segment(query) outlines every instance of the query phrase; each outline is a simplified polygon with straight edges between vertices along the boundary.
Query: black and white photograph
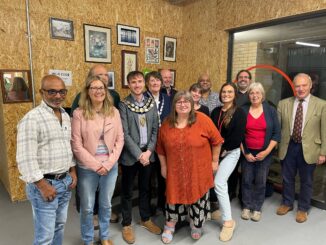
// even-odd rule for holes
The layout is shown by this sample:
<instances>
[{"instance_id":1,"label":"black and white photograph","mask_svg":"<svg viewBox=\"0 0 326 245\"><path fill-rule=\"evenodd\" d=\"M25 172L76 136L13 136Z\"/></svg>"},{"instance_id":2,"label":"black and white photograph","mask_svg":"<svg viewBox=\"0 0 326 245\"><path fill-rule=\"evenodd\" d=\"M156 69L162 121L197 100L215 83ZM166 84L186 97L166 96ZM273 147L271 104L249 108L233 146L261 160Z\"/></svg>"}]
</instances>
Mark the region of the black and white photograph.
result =
<instances>
[{"instance_id":1,"label":"black and white photograph","mask_svg":"<svg viewBox=\"0 0 326 245\"><path fill-rule=\"evenodd\" d=\"M73 41L74 39L74 34L73 21L60 19L50 17L52 18L49 19L50 25L50 35L52 39L60 39Z\"/></svg>"},{"instance_id":2,"label":"black and white photograph","mask_svg":"<svg viewBox=\"0 0 326 245\"><path fill-rule=\"evenodd\" d=\"M119 24L117 26L117 32L118 44L123 45L140 47L140 29L137 27L128 26Z\"/></svg>"},{"instance_id":3,"label":"black and white photograph","mask_svg":"<svg viewBox=\"0 0 326 245\"><path fill-rule=\"evenodd\" d=\"M109 28L84 24L84 28L85 50L85 61L88 62L111 63L111 29Z\"/></svg>"},{"instance_id":4,"label":"black and white photograph","mask_svg":"<svg viewBox=\"0 0 326 245\"><path fill-rule=\"evenodd\" d=\"M177 39L175 38L165 36L164 39L164 51L163 60L168 61L175 62L176 60L176 45Z\"/></svg>"},{"instance_id":5,"label":"black and white photograph","mask_svg":"<svg viewBox=\"0 0 326 245\"><path fill-rule=\"evenodd\" d=\"M108 82L108 89L115 89L115 75L114 71L109 71L108 74L109 81Z\"/></svg>"}]
</instances>

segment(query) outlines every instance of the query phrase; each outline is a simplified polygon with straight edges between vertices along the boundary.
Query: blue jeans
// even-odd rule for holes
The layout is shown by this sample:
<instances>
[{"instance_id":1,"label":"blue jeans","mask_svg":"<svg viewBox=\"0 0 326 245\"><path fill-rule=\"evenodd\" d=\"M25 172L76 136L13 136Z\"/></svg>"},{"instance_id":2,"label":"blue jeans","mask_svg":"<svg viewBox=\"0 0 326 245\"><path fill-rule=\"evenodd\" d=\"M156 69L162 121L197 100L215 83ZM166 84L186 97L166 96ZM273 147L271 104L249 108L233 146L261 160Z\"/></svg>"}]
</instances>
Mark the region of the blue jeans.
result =
<instances>
[{"instance_id":1,"label":"blue jeans","mask_svg":"<svg viewBox=\"0 0 326 245\"><path fill-rule=\"evenodd\" d=\"M218 198L221 211L222 219L223 221L227 221L232 220L231 209L230 201L228 191L228 186L227 182L229 177L233 171L236 166L240 156L240 148L236 148L236 149L229 151L225 157L224 157L220 163L219 167L214 179L215 187L215 191L217 195L217 199Z\"/></svg>"},{"instance_id":2,"label":"blue jeans","mask_svg":"<svg viewBox=\"0 0 326 245\"><path fill-rule=\"evenodd\" d=\"M261 211L262 206L265 199L265 193L267 176L269 171L269 167L271 162L271 158L272 154L270 154L261 161L252 162L248 162L244 156L244 158L241 164L242 178L242 194L243 208L252 210L253 211ZM249 150L254 156L262 150Z\"/></svg>"},{"instance_id":3,"label":"blue jeans","mask_svg":"<svg viewBox=\"0 0 326 245\"><path fill-rule=\"evenodd\" d=\"M69 190L69 186L72 182L72 179L70 175L67 175L64 179L60 180L46 180L57 190L57 194L54 200L50 202L44 201L38 188L33 183L27 184L26 189L27 196L32 205L34 225L34 245L61 245L63 241L64 230L64 226L66 222L69 203L71 196L71 191Z\"/></svg>"},{"instance_id":4,"label":"blue jeans","mask_svg":"<svg viewBox=\"0 0 326 245\"><path fill-rule=\"evenodd\" d=\"M78 180L78 189L80 200L80 211L81 233L82 239L85 244L93 243L94 234L93 217L93 213L95 198L95 194L98 189L99 193L99 208L98 212L99 222L99 235L101 240L109 240L109 229L111 213L111 201L115 187L117 177L118 173L118 164L115 164L110 170L107 175L101 176L95 172L91 170L85 169L79 167L77 168Z\"/></svg>"}]
</instances>

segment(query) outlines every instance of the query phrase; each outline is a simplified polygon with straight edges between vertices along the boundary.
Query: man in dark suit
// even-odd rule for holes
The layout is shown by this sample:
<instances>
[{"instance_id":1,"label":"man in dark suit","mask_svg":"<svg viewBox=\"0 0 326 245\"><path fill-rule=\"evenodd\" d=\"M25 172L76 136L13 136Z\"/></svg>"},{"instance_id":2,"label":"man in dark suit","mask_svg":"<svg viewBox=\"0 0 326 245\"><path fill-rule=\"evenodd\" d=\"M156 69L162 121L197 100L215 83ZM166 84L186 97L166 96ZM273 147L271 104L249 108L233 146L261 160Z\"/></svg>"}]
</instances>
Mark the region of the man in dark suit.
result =
<instances>
[{"instance_id":1,"label":"man in dark suit","mask_svg":"<svg viewBox=\"0 0 326 245\"><path fill-rule=\"evenodd\" d=\"M119 107L124 131L125 144L119 160L122 169L121 190L122 224L123 228L122 233L123 238L127 243L131 244L135 242L135 237L133 229L131 226L132 216L132 196L134 179L138 171L139 207L141 220L140 225L153 233L158 235L161 233L161 229L151 221L150 190L150 181L152 164L151 163L155 161L154 156L154 152L156 144L159 122L158 124L158 114L154 99L143 94L145 86L143 73L136 71L132 71L127 75L128 86L130 90L130 94L121 102Z\"/></svg>"},{"instance_id":2,"label":"man in dark suit","mask_svg":"<svg viewBox=\"0 0 326 245\"><path fill-rule=\"evenodd\" d=\"M293 80L296 96L279 101L278 110L278 115L281 125L281 142L279 146L279 155L282 165L283 189L283 197L282 204L277 210L277 215L284 215L293 209L293 205L295 197L295 177L297 172L299 172L300 182L300 191L298 197L298 210L296 216L296 222L301 223L306 221L311 200L313 181L313 175L316 165L325 163L326 147L326 101L313 96L310 92L312 85L312 80L307 74L299 73Z\"/></svg>"}]
</instances>

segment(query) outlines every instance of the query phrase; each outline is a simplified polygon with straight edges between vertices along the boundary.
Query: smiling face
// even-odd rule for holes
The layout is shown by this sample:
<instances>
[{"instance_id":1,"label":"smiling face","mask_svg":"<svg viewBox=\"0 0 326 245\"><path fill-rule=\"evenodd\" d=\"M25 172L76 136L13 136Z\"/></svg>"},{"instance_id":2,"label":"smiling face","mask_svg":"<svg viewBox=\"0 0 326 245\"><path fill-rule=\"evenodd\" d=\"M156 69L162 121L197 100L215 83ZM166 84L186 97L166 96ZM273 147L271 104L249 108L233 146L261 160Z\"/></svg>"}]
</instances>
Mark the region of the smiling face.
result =
<instances>
[{"instance_id":1,"label":"smiling face","mask_svg":"<svg viewBox=\"0 0 326 245\"><path fill-rule=\"evenodd\" d=\"M128 86L131 92L134 96L138 96L142 95L145 86L145 82L143 76L139 75L138 75L131 77L128 82Z\"/></svg>"},{"instance_id":2,"label":"smiling face","mask_svg":"<svg viewBox=\"0 0 326 245\"><path fill-rule=\"evenodd\" d=\"M106 90L103 82L99 80L94 80L93 83L92 81L88 90L88 94L92 103L93 104L97 104L103 102L105 98L107 92Z\"/></svg>"},{"instance_id":3,"label":"smiling face","mask_svg":"<svg viewBox=\"0 0 326 245\"><path fill-rule=\"evenodd\" d=\"M45 103L49 106L54 109L59 109L62 105L66 97L67 91L64 83L60 78L53 75L47 75L42 82L42 87L40 90L40 92Z\"/></svg>"},{"instance_id":4,"label":"smiling face","mask_svg":"<svg viewBox=\"0 0 326 245\"><path fill-rule=\"evenodd\" d=\"M162 78L163 82L163 86L166 88L169 88L171 86L172 82L172 75L170 70L169 70L163 69L165 70L161 70L161 73L160 71Z\"/></svg>"},{"instance_id":5,"label":"smiling face","mask_svg":"<svg viewBox=\"0 0 326 245\"><path fill-rule=\"evenodd\" d=\"M148 81L147 85L148 89L152 94L156 94L160 92L161 87L162 83L161 80L152 76L151 76L149 80Z\"/></svg>"},{"instance_id":6,"label":"smiling face","mask_svg":"<svg viewBox=\"0 0 326 245\"><path fill-rule=\"evenodd\" d=\"M233 102L235 99L235 92L234 88L230 85L227 85L223 87L221 93L221 97L222 103L233 103Z\"/></svg>"},{"instance_id":7,"label":"smiling face","mask_svg":"<svg viewBox=\"0 0 326 245\"><path fill-rule=\"evenodd\" d=\"M185 97L179 97L181 98L177 101L176 102L175 106L177 114L179 115L183 114L184 115L189 114L191 110L191 103L190 101L185 99Z\"/></svg>"},{"instance_id":8,"label":"smiling face","mask_svg":"<svg viewBox=\"0 0 326 245\"><path fill-rule=\"evenodd\" d=\"M206 74L205 74L201 76L199 80L199 85L201 86L202 90L204 93L210 90L212 85L211 86L211 81L208 75Z\"/></svg>"},{"instance_id":9,"label":"smiling face","mask_svg":"<svg viewBox=\"0 0 326 245\"><path fill-rule=\"evenodd\" d=\"M254 88L249 91L249 99L252 105L258 105L262 103L263 101L263 95L259 89L258 88Z\"/></svg>"},{"instance_id":10,"label":"smiling face","mask_svg":"<svg viewBox=\"0 0 326 245\"><path fill-rule=\"evenodd\" d=\"M247 91L248 88L251 82L251 80L249 74L246 72L244 71L240 73L237 78L237 85L240 91L245 91L243 92Z\"/></svg>"},{"instance_id":11,"label":"smiling face","mask_svg":"<svg viewBox=\"0 0 326 245\"><path fill-rule=\"evenodd\" d=\"M296 76L293 82L296 93L296 97L300 100L301 99L305 99L310 93L311 87L312 89L312 84L311 80L309 76L305 74L300 74Z\"/></svg>"},{"instance_id":12,"label":"smiling face","mask_svg":"<svg viewBox=\"0 0 326 245\"><path fill-rule=\"evenodd\" d=\"M200 98L201 100L202 95L200 90L199 89L195 89L191 91L190 92L192 97L195 103L199 102Z\"/></svg>"}]
</instances>

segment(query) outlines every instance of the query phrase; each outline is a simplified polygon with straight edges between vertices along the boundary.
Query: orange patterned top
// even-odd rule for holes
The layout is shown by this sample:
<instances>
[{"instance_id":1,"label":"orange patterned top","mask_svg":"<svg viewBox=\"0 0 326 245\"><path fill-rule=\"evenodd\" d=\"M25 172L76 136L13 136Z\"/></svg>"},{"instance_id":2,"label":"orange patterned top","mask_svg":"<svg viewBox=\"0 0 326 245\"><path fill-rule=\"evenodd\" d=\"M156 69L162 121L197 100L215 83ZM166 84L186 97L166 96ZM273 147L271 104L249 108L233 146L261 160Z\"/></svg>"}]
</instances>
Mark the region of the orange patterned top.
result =
<instances>
[{"instance_id":1,"label":"orange patterned top","mask_svg":"<svg viewBox=\"0 0 326 245\"><path fill-rule=\"evenodd\" d=\"M194 203L208 192L213 185L212 156L211 147L223 143L223 139L210 118L200 112L196 112L196 121L193 125L181 129L170 127L169 122L165 120L160 129L156 149L157 153L166 157L167 172L166 185L166 191L167 203L172 204L190 204Z\"/></svg>"}]
</instances>

